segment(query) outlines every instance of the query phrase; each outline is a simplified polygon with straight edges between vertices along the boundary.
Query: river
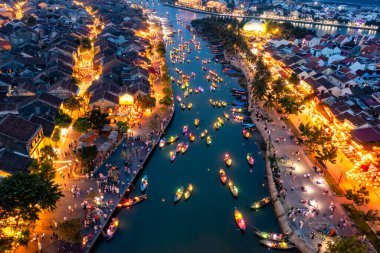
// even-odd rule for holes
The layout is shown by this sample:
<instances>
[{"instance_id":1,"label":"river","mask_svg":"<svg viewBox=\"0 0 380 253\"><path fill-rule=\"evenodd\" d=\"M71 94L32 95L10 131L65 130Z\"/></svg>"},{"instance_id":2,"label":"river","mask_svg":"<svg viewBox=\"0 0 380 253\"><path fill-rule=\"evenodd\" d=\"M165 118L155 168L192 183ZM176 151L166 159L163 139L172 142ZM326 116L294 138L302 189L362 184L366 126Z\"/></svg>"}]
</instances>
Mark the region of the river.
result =
<instances>
[{"instance_id":1,"label":"river","mask_svg":"<svg viewBox=\"0 0 380 253\"><path fill-rule=\"evenodd\" d=\"M188 124L197 137L184 155L178 155L174 163L169 162L169 153L175 146L155 150L143 173L149 177L148 200L130 209L121 209L117 216L120 221L120 226L114 238L108 242L101 238L95 248L95 252L173 253L178 252L257 252L268 252L268 249L260 245L260 239L253 234L252 225L266 231L280 231L272 206L270 205L258 211L249 211L249 204L269 194L266 184L264 159L254 138L244 139L241 132L242 125L228 120L219 131L215 131L212 126L217 117L223 117L223 111L228 111L230 106L224 108L214 108L209 105L208 99L220 99L230 103L235 100L228 88L239 88L237 80L222 73L222 65L212 62L206 66L225 80L215 93L208 90L209 85L201 68L201 62L194 59L197 55L202 59L209 59L213 57L205 41L198 37L201 47L199 53L191 43L192 53L188 55L191 64L169 64L169 73L177 79L179 75L174 70L177 66L188 75L194 71L197 77L189 82L192 87L202 86L206 92L202 94L193 94L185 99L185 103L193 102L193 109L182 111L176 101L175 116L165 136L179 135L183 142L187 138L182 135L182 126ZM193 20L203 15L155 4L157 15L164 16L168 10L168 18L174 29L182 29L182 34L173 36L174 44L167 47L167 59L170 63L168 53L173 46L178 47L181 35L187 41L191 40L192 34L183 26ZM221 184L218 173L220 168L224 168L227 174L239 188L239 199L233 198L227 186ZM194 187L193 193L189 200L173 204L173 197L177 188L181 186L185 187L191 182ZM247 224L247 231L243 234L237 228L234 218L235 206L242 212ZM206 127L213 138L210 147L198 136ZM225 168L223 156L226 151L230 153L233 160L231 168ZM251 173L246 158L248 151L254 156L255 164ZM175 95L183 95L181 88L173 84ZM193 123L195 118L202 119L198 130ZM176 18L177 13L184 25L177 23ZM132 195L138 195L140 190L136 190Z\"/></svg>"}]
</instances>

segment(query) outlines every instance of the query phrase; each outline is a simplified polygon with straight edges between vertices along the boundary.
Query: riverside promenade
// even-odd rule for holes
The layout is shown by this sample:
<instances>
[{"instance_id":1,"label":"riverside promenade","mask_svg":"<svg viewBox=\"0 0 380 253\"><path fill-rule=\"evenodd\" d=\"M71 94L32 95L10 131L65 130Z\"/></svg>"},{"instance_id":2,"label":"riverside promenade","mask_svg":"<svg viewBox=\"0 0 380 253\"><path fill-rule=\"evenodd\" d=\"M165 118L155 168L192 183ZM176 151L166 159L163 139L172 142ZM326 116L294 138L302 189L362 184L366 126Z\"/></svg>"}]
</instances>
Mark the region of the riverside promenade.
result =
<instances>
[{"instance_id":1,"label":"riverside promenade","mask_svg":"<svg viewBox=\"0 0 380 253\"><path fill-rule=\"evenodd\" d=\"M196 9L188 7L170 4L165 4L163 5L175 8L176 8L193 12L200 13L217 16L223 17L240 18L247 19L264 20L271 21L284 22L288 22L300 24L308 24L325 26L343 28L359 29L371 31L378 31L379 29L378 27L360 26L336 23L328 23L313 21L299 20L283 18L272 18L256 16L248 15L239 15L228 13L222 13L214 12L203 10Z\"/></svg>"},{"instance_id":2,"label":"riverside promenade","mask_svg":"<svg viewBox=\"0 0 380 253\"><path fill-rule=\"evenodd\" d=\"M317 172L313 164L305 151L306 147L298 145L291 138L293 135L290 129L281 118L283 116L276 113L263 107L261 103L253 99L253 94L249 93L249 110L252 120L261 134L267 145L266 156L266 167L268 179L268 185L277 218L284 233L291 234L290 238L302 252L323 252L326 246L326 242L332 238L320 233L325 229L329 230L333 229L341 236L347 236L356 233L356 228L352 226L352 222L345 213L341 205L348 202L344 197L337 196L331 190L321 174ZM253 68L244 63L244 60L236 55L231 56L225 55L226 60L236 67L242 70L247 80L251 80ZM273 164L269 161L269 157L275 157L280 169L279 178L274 178Z\"/></svg>"}]
</instances>

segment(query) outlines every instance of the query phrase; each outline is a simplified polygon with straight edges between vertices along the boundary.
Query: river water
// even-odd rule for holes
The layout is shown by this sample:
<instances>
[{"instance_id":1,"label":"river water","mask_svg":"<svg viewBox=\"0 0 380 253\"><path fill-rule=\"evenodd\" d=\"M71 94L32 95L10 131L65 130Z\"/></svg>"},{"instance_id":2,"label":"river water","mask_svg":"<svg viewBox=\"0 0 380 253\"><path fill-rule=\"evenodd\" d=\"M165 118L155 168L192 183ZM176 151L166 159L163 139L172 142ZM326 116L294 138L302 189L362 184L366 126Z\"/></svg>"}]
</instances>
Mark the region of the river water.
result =
<instances>
[{"instance_id":1,"label":"river water","mask_svg":"<svg viewBox=\"0 0 380 253\"><path fill-rule=\"evenodd\" d=\"M178 155L174 163L169 162L169 151L175 149L175 145L155 150L143 173L149 177L148 200L130 209L121 209L117 216L120 221L120 226L114 238L108 242L102 238L95 248L96 252L172 253L179 252L188 253L201 252L265 252L269 250L260 245L260 239L253 234L252 225L266 231L280 232L272 206L270 205L258 211L249 211L249 204L269 194L266 185L264 161L255 139L244 139L241 132L242 128L241 123L227 122L219 131L215 131L212 126L217 117L223 117L223 110L228 111L230 107L216 109L209 105L208 99L220 99L230 103L235 100L228 88L239 88L237 80L222 73L222 65L212 62L206 66L225 80L216 92L212 92L208 89L209 85L201 68L201 62L195 59L196 55L203 59L209 59L213 57L205 41L197 38L201 45L199 53L191 43L192 53L188 55L191 64L169 64L169 73L177 79L178 75L174 70L177 66L188 75L192 72L196 72L196 78L190 80L190 86L195 87L202 86L206 92L197 95L193 94L185 99L185 103L193 102L193 109L182 111L176 101L175 115L166 135L179 135L183 142L187 138L182 135L182 126L188 124L197 137L184 155ZM167 7L161 6L156 3L154 7L158 15L165 16L168 11L168 18L174 29L182 29L182 34L173 36L174 44L167 47L167 59L169 63L168 53L173 46L178 47L182 35L185 41L191 41L192 34L183 26L193 20L203 15ZM239 189L239 199L233 198L227 186L221 184L218 173L220 168L224 168L227 174ZM173 204L173 197L177 188L181 186L185 187L191 182L194 187L193 193L189 200ZM234 218L235 206L242 212L247 224L247 231L243 234L237 228ZM207 147L204 139L200 139L199 135L206 127L213 138L211 146ZM233 161L231 168L225 168L223 156L227 151L231 154ZM248 151L255 157L255 164L251 173L246 158ZM183 95L181 88L173 84L175 95ZM193 123L195 118L202 119L198 130ZM177 13L184 25L177 23L176 18ZM139 190L135 190L135 195L140 194Z\"/></svg>"}]
</instances>

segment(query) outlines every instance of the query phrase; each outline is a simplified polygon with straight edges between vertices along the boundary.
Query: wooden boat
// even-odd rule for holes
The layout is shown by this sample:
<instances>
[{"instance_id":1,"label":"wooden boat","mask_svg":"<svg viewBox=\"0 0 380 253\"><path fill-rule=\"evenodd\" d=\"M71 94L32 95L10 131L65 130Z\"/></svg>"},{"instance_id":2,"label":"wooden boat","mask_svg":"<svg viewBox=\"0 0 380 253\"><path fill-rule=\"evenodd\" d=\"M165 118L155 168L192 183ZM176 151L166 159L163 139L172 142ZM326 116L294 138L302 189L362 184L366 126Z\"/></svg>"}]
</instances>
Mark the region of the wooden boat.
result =
<instances>
[{"instance_id":1,"label":"wooden boat","mask_svg":"<svg viewBox=\"0 0 380 253\"><path fill-rule=\"evenodd\" d=\"M212 140L211 136L207 136L206 141L207 145L211 145L212 141Z\"/></svg>"},{"instance_id":2,"label":"wooden boat","mask_svg":"<svg viewBox=\"0 0 380 253\"><path fill-rule=\"evenodd\" d=\"M230 111L237 113L239 113L243 112L243 108L239 108L233 107L235 108L231 108Z\"/></svg>"},{"instance_id":3,"label":"wooden boat","mask_svg":"<svg viewBox=\"0 0 380 253\"><path fill-rule=\"evenodd\" d=\"M184 187L182 186L179 188L178 188L176 192L174 197L174 201L175 203L179 201L182 197L184 191Z\"/></svg>"},{"instance_id":4,"label":"wooden boat","mask_svg":"<svg viewBox=\"0 0 380 253\"><path fill-rule=\"evenodd\" d=\"M264 232L253 226L253 229L256 235L263 239L267 239L275 241L282 241L286 240L286 236L285 235L280 233Z\"/></svg>"},{"instance_id":5,"label":"wooden boat","mask_svg":"<svg viewBox=\"0 0 380 253\"><path fill-rule=\"evenodd\" d=\"M182 98L179 96L176 97L176 98L178 102L181 102Z\"/></svg>"},{"instance_id":6,"label":"wooden boat","mask_svg":"<svg viewBox=\"0 0 380 253\"><path fill-rule=\"evenodd\" d=\"M193 107L193 104L191 103L189 103L187 107L189 110Z\"/></svg>"},{"instance_id":7,"label":"wooden boat","mask_svg":"<svg viewBox=\"0 0 380 253\"><path fill-rule=\"evenodd\" d=\"M141 183L140 187L142 193L143 192L147 189L148 185L148 179L147 175L144 175L142 179L141 178Z\"/></svg>"},{"instance_id":8,"label":"wooden boat","mask_svg":"<svg viewBox=\"0 0 380 253\"><path fill-rule=\"evenodd\" d=\"M224 120L220 117L217 118L217 119L220 124L223 125L224 125Z\"/></svg>"},{"instance_id":9,"label":"wooden boat","mask_svg":"<svg viewBox=\"0 0 380 253\"><path fill-rule=\"evenodd\" d=\"M211 105L215 104L214 103L213 99L209 99L209 104Z\"/></svg>"},{"instance_id":10,"label":"wooden boat","mask_svg":"<svg viewBox=\"0 0 380 253\"><path fill-rule=\"evenodd\" d=\"M188 125L184 125L186 126L183 126L183 134L186 134L187 133L189 128Z\"/></svg>"},{"instance_id":11,"label":"wooden boat","mask_svg":"<svg viewBox=\"0 0 380 253\"><path fill-rule=\"evenodd\" d=\"M168 138L166 142L167 144L171 144L177 141L179 137L177 136L172 136Z\"/></svg>"},{"instance_id":12,"label":"wooden boat","mask_svg":"<svg viewBox=\"0 0 380 253\"><path fill-rule=\"evenodd\" d=\"M219 130L219 129L221 126L221 124L217 121L215 122L214 123L214 128L215 130Z\"/></svg>"},{"instance_id":13,"label":"wooden boat","mask_svg":"<svg viewBox=\"0 0 380 253\"><path fill-rule=\"evenodd\" d=\"M188 143L184 143L181 148L181 150L180 150L183 155L187 150L189 146L189 144Z\"/></svg>"},{"instance_id":14,"label":"wooden boat","mask_svg":"<svg viewBox=\"0 0 380 253\"><path fill-rule=\"evenodd\" d=\"M207 135L208 131L206 128L201 134L201 138L203 138Z\"/></svg>"},{"instance_id":15,"label":"wooden boat","mask_svg":"<svg viewBox=\"0 0 380 253\"><path fill-rule=\"evenodd\" d=\"M264 198L260 200L253 203L250 207L251 209L255 209L257 210L269 204L271 200L271 198L269 197L264 197Z\"/></svg>"},{"instance_id":16,"label":"wooden boat","mask_svg":"<svg viewBox=\"0 0 380 253\"><path fill-rule=\"evenodd\" d=\"M238 197L238 189L234 184L230 178L228 181L228 186L233 196L236 198Z\"/></svg>"},{"instance_id":17,"label":"wooden boat","mask_svg":"<svg viewBox=\"0 0 380 253\"><path fill-rule=\"evenodd\" d=\"M193 188L192 184L189 184L184 194L184 199L186 200L191 196Z\"/></svg>"},{"instance_id":18,"label":"wooden boat","mask_svg":"<svg viewBox=\"0 0 380 253\"><path fill-rule=\"evenodd\" d=\"M182 102L181 101L180 106L183 110L186 109L186 105Z\"/></svg>"},{"instance_id":19,"label":"wooden boat","mask_svg":"<svg viewBox=\"0 0 380 253\"><path fill-rule=\"evenodd\" d=\"M176 150L177 153L181 152L182 148L184 144L185 143L181 142L177 145Z\"/></svg>"},{"instance_id":20,"label":"wooden boat","mask_svg":"<svg viewBox=\"0 0 380 253\"><path fill-rule=\"evenodd\" d=\"M195 95L196 94L198 94L199 90L198 88L194 88Z\"/></svg>"},{"instance_id":21,"label":"wooden boat","mask_svg":"<svg viewBox=\"0 0 380 253\"><path fill-rule=\"evenodd\" d=\"M228 113L224 112L224 116L228 121L230 119L230 115Z\"/></svg>"},{"instance_id":22,"label":"wooden boat","mask_svg":"<svg viewBox=\"0 0 380 253\"><path fill-rule=\"evenodd\" d=\"M189 134L189 140L192 142L194 142L195 138L195 134L192 132L190 133Z\"/></svg>"},{"instance_id":23,"label":"wooden boat","mask_svg":"<svg viewBox=\"0 0 380 253\"><path fill-rule=\"evenodd\" d=\"M199 126L200 122L201 121L197 118L194 120L194 124L197 128Z\"/></svg>"},{"instance_id":24,"label":"wooden boat","mask_svg":"<svg viewBox=\"0 0 380 253\"><path fill-rule=\"evenodd\" d=\"M288 241L277 241L266 239L268 240L261 240L260 242L264 245L269 248L282 250L286 250L294 248L295 246L294 244Z\"/></svg>"},{"instance_id":25,"label":"wooden boat","mask_svg":"<svg viewBox=\"0 0 380 253\"><path fill-rule=\"evenodd\" d=\"M251 153L247 153L247 154L246 158L248 163L249 163L250 166L253 166L254 162L254 158L252 157Z\"/></svg>"},{"instance_id":26,"label":"wooden boat","mask_svg":"<svg viewBox=\"0 0 380 253\"><path fill-rule=\"evenodd\" d=\"M215 87L211 86L210 87L210 91L214 92L216 90Z\"/></svg>"},{"instance_id":27,"label":"wooden boat","mask_svg":"<svg viewBox=\"0 0 380 253\"><path fill-rule=\"evenodd\" d=\"M226 183L228 179L228 178L224 170L225 169L220 169L219 172L220 182L221 180L222 184L226 184Z\"/></svg>"},{"instance_id":28,"label":"wooden boat","mask_svg":"<svg viewBox=\"0 0 380 253\"><path fill-rule=\"evenodd\" d=\"M231 166L232 162L232 159L228 153L227 152L224 156L224 160L226 164L228 167Z\"/></svg>"},{"instance_id":29,"label":"wooden boat","mask_svg":"<svg viewBox=\"0 0 380 253\"><path fill-rule=\"evenodd\" d=\"M243 129L242 132L242 133L245 138L249 138L250 137L250 133L247 129Z\"/></svg>"},{"instance_id":30,"label":"wooden boat","mask_svg":"<svg viewBox=\"0 0 380 253\"><path fill-rule=\"evenodd\" d=\"M127 208L137 204L147 199L148 197L145 193L144 195L136 196L132 198L128 198L123 200L122 202L118 204L118 207L127 207Z\"/></svg>"},{"instance_id":31,"label":"wooden boat","mask_svg":"<svg viewBox=\"0 0 380 253\"><path fill-rule=\"evenodd\" d=\"M244 231L246 230L246 226L245 221L241 212L235 207L234 215L236 223L240 230Z\"/></svg>"},{"instance_id":32,"label":"wooden boat","mask_svg":"<svg viewBox=\"0 0 380 253\"><path fill-rule=\"evenodd\" d=\"M102 233L104 237L105 237L107 241L108 240L112 239L117 230L119 223L118 219L117 218L113 218L108 228L105 233L102 229Z\"/></svg>"},{"instance_id":33,"label":"wooden boat","mask_svg":"<svg viewBox=\"0 0 380 253\"><path fill-rule=\"evenodd\" d=\"M176 158L176 153L173 149L172 152L171 150L169 156L170 154L170 161L173 162L174 162L174 161Z\"/></svg>"},{"instance_id":34,"label":"wooden boat","mask_svg":"<svg viewBox=\"0 0 380 253\"><path fill-rule=\"evenodd\" d=\"M227 104L225 101L222 101L221 104L224 108Z\"/></svg>"},{"instance_id":35,"label":"wooden boat","mask_svg":"<svg viewBox=\"0 0 380 253\"><path fill-rule=\"evenodd\" d=\"M194 89L190 88L188 90L191 95L193 91L193 90Z\"/></svg>"},{"instance_id":36,"label":"wooden boat","mask_svg":"<svg viewBox=\"0 0 380 253\"><path fill-rule=\"evenodd\" d=\"M214 82L212 82L211 86L215 88L218 88L218 85Z\"/></svg>"},{"instance_id":37,"label":"wooden boat","mask_svg":"<svg viewBox=\"0 0 380 253\"><path fill-rule=\"evenodd\" d=\"M165 138L162 138L159 143L159 147L162 148L165 146L166 140Z\"/></svg>"}]
</instances>

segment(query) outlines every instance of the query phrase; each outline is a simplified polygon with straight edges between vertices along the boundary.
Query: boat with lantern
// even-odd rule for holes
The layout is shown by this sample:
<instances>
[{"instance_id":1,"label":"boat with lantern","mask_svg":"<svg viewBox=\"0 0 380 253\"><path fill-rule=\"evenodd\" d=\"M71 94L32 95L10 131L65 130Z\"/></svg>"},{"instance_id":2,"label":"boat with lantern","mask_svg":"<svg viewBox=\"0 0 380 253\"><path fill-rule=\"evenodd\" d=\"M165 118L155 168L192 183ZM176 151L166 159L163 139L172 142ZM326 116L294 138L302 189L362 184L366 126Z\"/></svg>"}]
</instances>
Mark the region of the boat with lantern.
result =
<instances>
[{"instance_id":1,"label":"boat with lantern","mask_svg":"<svg viewBox=\"0 0 380 253\"><path fill-rule=\"evenodd\" d=\"M213 123L215 124L213 125L215 130L219 130L221 126L221 124L217 121Z\"/></svg>"},{"instance_id":2,"label":"boat with lantern","mask_svg":"<svg viewBox=\"0 0 380 253\"><path fill-rule=\"evenodd\" d=\"M174 202L176 203L181 199L184 192L184 187L182 186L179 188L178 188L174 196Z\"/></svg>"},{"instance_id":3,"label":"boat with lantern","mask_svg":"<svg viewBox=\"0 0 380 253\"><path fill-rule=\"evenodd\" d=\"M194 124L197 128L199 126L200 122L201 121L197 118L194 120Z\"/></svg>"},{"instance_id":4,"label":"boat with lantern","mask_svg":"<svg viewBox=\"0 0 380 253\"><path fill-rule=\"evenodd\" d=\"M190 132L189 135L189 140L192 142L194 142L195 138L195 134L192 132Z\"/></svg>"},{"instance_id":5,"label":"boat with lantern","mask_svg":"<svg viewBox=\"0 0 380 253\"><path fill-rule=\"evenodd\" d=\"M181 102L182 98L178 95L176 98L178 102Z\"/></svg>"},{"instance_id":6,"label":"boat with lantern","mask_svg":"<svg viewBox=\"0 0 380 253\"><path fill-rule=\"evenodd\" d=\"M170 161L173 162L174 162L174 161L176 158L176 153L173 149L172 152L171 150L169 154L170 158Z\"/></svg>"},{"instance_id":7,"label":"boat with lantern","mask_svg":"<svg viewBox=\"0 0 380 253\"><path fill-rule=\"evenodd\" d=\"M189 127L190 126L187 125L183 126L183 132L182 130L183 134L186 134L188 131Z\"/></svg>"},{"instance_id":8,"label":"boat with lantern","mask_svg":"<svg viewBox=\"0 0 380 253\"><path fill-rule=\"evenodd\" d=\"M228 182L228 186L233 196L236 198L238 197L238 188L236 187L231 179L229 179Z\"/></svg>"},{"instance_id":9,"label":"boat with lantern","mask_svg":"<svg viewBox=\"0 0 380 253\"><path fill-rule=\"evenodd\" d=\"M207 135L208 131L206 128L201 134L201 136L200 134L201 138L203 138Z\"/></svg>"},{"instance_id":10,"label":"boat with lantern","mask_svg":"<svg viewBox=\"0 0 380 253\"><path fill-rule=\"evenodd\" d=\"M185 192L184 193L184 198L185 200L189 199L192 193L193 189L193 185L191 184L189 184Z\"/></svg>"},{"instance_id":11,"label":"boat with lantern","mask_svg":"<svg viewBox=\"0 0 380 253\"><path fill-rule=\"evenodd\" d=\"M105 233L102 229L102 233L106 240L111 240L114 236L114 235L116 232L119 225L119 222L117 218L113 218L111 222L106 231Z\"/></svg>"},{"instance_id":12,"label":"boat with lantern","mask_svg":"<svg viewBox=\"0 0 380 253\"><path fill-rule=\"evenodd\" d=\"M220 169L219 172L220 182L221 180L222 184L226 184L228 179L228 178L224 170L225 169Z\"/></svg>"},{"instance_id":13,"label":"boat with lantern","mask_svg":"<svg viewBox=\"0 0 380 253\"><path fill-rule=\"evenodd\" d=\"M140 186L141 192L143 192L147 189L148 185L148 179L147 175L144 175L141 180L141 184Z\"/></svg>"},{"instance_id":14,"label":"boat with lantern","mask_svg":"<svg viewBox=\"0 0 380 253\"><path fill-rule=\"evenodd\" d=\"M129 198L125 199L118 204L118 207L126 207L128 208L133 206L147 199L148 197L145 193L144 195L136 196L132 198Z\"/></svg>"},{"instance_id":15,"label":"boat with lantern","mask_svg":"<svg viewBox=\"0 0 380 253\"><path fill-rule=\"evenodd\" d=\"M252 166L253 166L254 162L254 158L252 157L251 153L247 153L247 154L246 158L249 165Z\"/></svg>"},{"instance_id":16,"label":"boat with lantern","mask_svg":"<svg viewBox=\"0 0 380 253\"><path fill-rule=\"evenodd\" d=\"M220 117L218 117L217 120L221 125L224 125L224 120Z\"/></svg>"},{"instance_id":17,"label":"boat with lantern","mask_svg":"<svg viewBox=\"0 0 380 253\"><path fill-rule=\"evenodd\" d=\"M257 201L252 204L251 204L250 208L253 209L257 210L269 204L271 200L271 198L267 196L267 197L262 198L261 200Z\"/></svg>"},{"instance_id":18,"label":"boat with lantern","mask_svg":"<svg viewBox=\"0 0 380 253\"><path fill-rule=\"evenodd\" d=\"M286 236L285 235L280 233L266 232L262 231L257 228L253 226L253 230L255 234L261 238L266 240L267 239L275 241L282 241L286 240Z\"/></svg>"},{"instance_id":19,"label":"boat with lantern","mask_svg":"<svg viewBox=\"0 0 380 253\"><path fill-rule=\"evenodd\" d=\"M171 136L167 139L166 143L169 144L171 144L175 142L180 138L176 135L177 136Z\"/></svg>"},{"instance_id":20,"label":"boat with lantern","mask_svg":"<svg viewBox=\"0 0 380 253\"><path fill-rule=\"evenodd\" d=\"M261 240L260 242L264 245L269 248L281 250L287 250L292 249L296 246L291 242L287 241L278 241L272 240L266 239L268 240Z\"/></svg>"},{"instance_id":21,"label":"boat with lantern","mask_svg":"<svg viewBox=\"0 0 380 253\"><path fill-rule=\"evenodd\" d=\"M224 159L225 163L228 167L231 166L232 162L232 159L228 153L227 152L224 156Z\"/></svg>"},{"instance_id":22,"label":"boat with lantern","mask_svg":"<svg viewBox=\"0 0 380 253\"><path fill-rule=\"evenodd\" d=\"M178 153L181 152L182 148L184 144L185 143L182 142L178 143L178 144L176 148L176 152Z\"/></svg>"},{"instance_id":23,"label":"boat with lantern","mask_svg":"<svg viewBox=\"0 0 380 253\"><path fill-rule=\"evenodd\" d=\"M159 147L162 148L164 147L166 143L166 139L164 138L162 138L159 143Z\"/></svg>"},{"instance_id":24,"label":"boat with lantern","mask_svg":"<svg viewBox=\"0 0 380 253\"><path fill-rule=\"evenodd\" d=\"M246 224L242 214L239 210L235 207L234 215L236 223L240 230L245 231L246 229Z\"/></svg>"},{"instance_id":25,"label":"boat with lantern","mask_svg":"<svg viewBox=\"0 0 380 253\"><path fill-rule=\"evenodd\" d=\"M211 145L212 141L212 140L211 136L207 136L206 140L206 144L209 145Z\"/></svg>"},{"instance_id":26,"label":"boat with lantern","mask_svg":"<svg viewBox=\"0 0 380 253\"><path fill-rule=\"evenodd\" d=\"M228 121L230 119L230 115L228 113L224 112L224 116Z\"/></svg>"},{"instance_id":27,"label":"boat with lantern","mask_svg":"<svg viewBox=\"0 0 380 253\"><path fill-rule=\"evenodd\" d=\"M246 129L244 128L242 131L242 133L245 138L249 138L250 136L250 132Z\"/></svg>"},{"instance_id":28,"label":"boat with lantern","mask_svg":"<svg viewBox=\"0 0 380 253\"><path fill-rule=\"evenodd\" d=\"M187 142L183 144L180 151L183 155L188 149L189 145Z\"/></svg>"},{"instance_id":29,"label":"boat with lantern","mask_svg":"<svg viewBox=\"0 0 380 253\"><path fill-rule=\"evenodd\" d=\"M192 103L189 103L187 107L189 110L192 109L193 105Z\"/></svg>"},{"instance_id":30,"label":"boat with lantern","mask_svg":"<svg viewBox=\"0 0 380 253\"><path fill-rule=\"evenodd\" d=\"M180 106L183 110L187 108L186 107L185 103L181 102L180 105Z\"/></svg>"}]
</instances>

